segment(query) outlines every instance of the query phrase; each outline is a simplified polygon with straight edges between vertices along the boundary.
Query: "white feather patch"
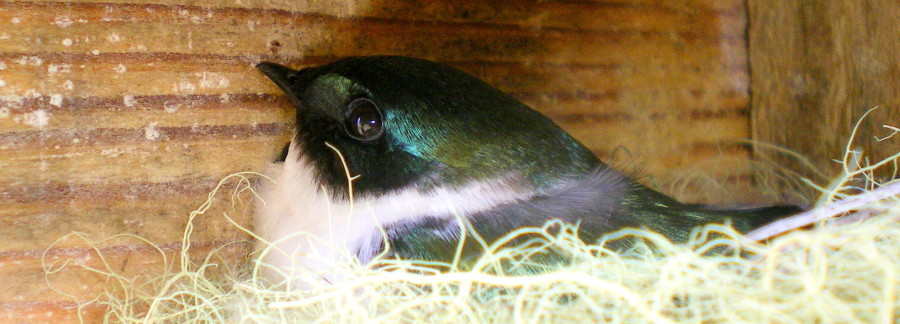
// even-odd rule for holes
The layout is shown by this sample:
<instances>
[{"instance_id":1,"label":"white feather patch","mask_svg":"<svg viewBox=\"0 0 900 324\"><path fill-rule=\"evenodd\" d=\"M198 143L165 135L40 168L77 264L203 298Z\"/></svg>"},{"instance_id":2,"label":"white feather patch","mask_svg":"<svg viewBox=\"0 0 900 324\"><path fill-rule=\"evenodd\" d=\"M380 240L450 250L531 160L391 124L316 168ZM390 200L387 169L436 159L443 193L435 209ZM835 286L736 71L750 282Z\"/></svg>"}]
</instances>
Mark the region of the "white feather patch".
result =
<instances>
[{"instance_id":1,"label":"white feather patch","mask_svg":"<svg viewBox=\"0 0 900 324\"><path fill-rule=\"evenodd\" d=\"M461 187L441 187L422 190L412 187L385 194L381 196L355 200L352 206L348 200L336 201L316 183L316 171L307 158L298 156L299 150L292 146L284 163L275 165L268 173L275 183L265 182L260 186L260 193L264 203L258 204L255 217L255 232L274 246L263 258L262 262L270 267L266 272L268 278L277 282L301 269L317 271L325 271L333 266L350 262L367 262L372 255L364 251L374 251L377 247L372 245L381 241L381 229L390 224L418 220L425 216L453 218L457 215L464 217L507 203L529 199L533 194L514 185L507 179L497 179L472 183ZM363 255L356 256L357 251L363 251ZM325 277L330 280L339 279Z\"/></svg>"}]
</instances>

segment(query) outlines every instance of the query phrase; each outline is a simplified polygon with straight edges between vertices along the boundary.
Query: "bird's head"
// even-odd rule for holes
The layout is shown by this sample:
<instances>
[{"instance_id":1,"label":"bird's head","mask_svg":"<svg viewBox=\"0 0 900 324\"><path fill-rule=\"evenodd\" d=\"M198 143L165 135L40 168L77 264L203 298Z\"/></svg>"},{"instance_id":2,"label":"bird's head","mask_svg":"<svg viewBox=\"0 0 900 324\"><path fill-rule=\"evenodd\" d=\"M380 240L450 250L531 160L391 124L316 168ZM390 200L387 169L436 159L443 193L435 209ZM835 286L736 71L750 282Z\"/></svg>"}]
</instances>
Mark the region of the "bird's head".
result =
<instances>
[{"instance_id":1,"label":"bird's head","mask_svg":"<svg viewBox=\"0 0 900 324\"><path fill-rule=\"evenodd\" d=\"M480 80L456 69L430 61L398 56L349 57L327 65L296 70L273 63L261 63L257 67L278 85L292 100L297 107L296 122L297 132L291 148L312 163L318 176L318 182L337 195L346 191L347 181L344 164L329 144L341 153L350 172L360 177L353 181L354 195L377 195L414 186L424 190L437 186L462 186L475 181L503 178L536 193L547 190L557 182L579 177L603 165L588 150L547 118L508 95Z\"/></svg>"}]
</instances>

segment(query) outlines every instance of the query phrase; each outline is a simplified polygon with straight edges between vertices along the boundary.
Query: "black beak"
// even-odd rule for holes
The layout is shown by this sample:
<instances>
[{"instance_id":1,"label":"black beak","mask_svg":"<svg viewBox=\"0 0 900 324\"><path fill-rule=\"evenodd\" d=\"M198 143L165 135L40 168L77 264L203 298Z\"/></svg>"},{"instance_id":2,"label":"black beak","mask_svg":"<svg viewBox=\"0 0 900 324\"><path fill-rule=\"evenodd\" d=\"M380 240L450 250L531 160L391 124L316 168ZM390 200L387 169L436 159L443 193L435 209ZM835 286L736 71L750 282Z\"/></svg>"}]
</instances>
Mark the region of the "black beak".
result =
<instances>
[{"instance_id":1,"label":"black beak","mask_svg":"<svg viewBox=\"0 0 900 324\"><path fill-rule=\"evenodd\" d=\"M257 68L270 79L286 94L295 102L299 104L298 92L302 89L297 88L297 84L299 73L298 71L279 64L267 62L263 62L256 65Z\"/></svg>"}]
</instances>

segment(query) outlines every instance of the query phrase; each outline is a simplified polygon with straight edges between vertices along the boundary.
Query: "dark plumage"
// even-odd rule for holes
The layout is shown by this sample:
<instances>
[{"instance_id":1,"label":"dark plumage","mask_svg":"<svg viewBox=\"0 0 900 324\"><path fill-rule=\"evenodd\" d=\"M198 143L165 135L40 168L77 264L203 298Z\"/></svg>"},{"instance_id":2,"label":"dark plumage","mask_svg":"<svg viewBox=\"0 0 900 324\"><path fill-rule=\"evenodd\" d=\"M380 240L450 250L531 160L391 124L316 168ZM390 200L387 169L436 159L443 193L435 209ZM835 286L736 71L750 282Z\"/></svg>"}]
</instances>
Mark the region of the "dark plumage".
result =
<instances>
[{"instance_id":1,"label":"dark plumage","mask_svg":"<svg viewBox=\"0 0 900 324\"><path fill-rule=\"evenodd\" d=\"M477 79L455 69L429 61L397 56L350 57L330 64L296 71L270 62L257 65L297 104L297 131L290 152L285 154L285 168L309 168L312 181L295 181L300 176L283 177L277 186L284 192L315 191L331 202L348 203L347 180L343 163L327 143L341 152L351 173L360 176L352 182L357 203L368 204L375 220L370 222L356 210L344 220L354 233L328 242L347 248L365 263L388 242L391 256L449 262L456 251L459 226L454 214L465 217L488 243L522 226L540 226L552 218L580 224L580 236L589 242L623 227L647 227L682 242L694 227L707 223L731 221L738 231L746 231L800 209L789 205L750 210L722 210L682 203L644 186L602 163L586 148L550 120L506 94ZM280 227L262 234L272 240L288 235L281 227L293 225L296 232L316 227L330 218L307 213L311 208L299 207L288 197L281 197L279 211L262 213L257 222L277 222ZM470 260L482 252L473 244L465 250ZM313 233L319 236L336 236L334 229ZM449 200L456 206L440 207Z\"/></svg>"}]
</instances>

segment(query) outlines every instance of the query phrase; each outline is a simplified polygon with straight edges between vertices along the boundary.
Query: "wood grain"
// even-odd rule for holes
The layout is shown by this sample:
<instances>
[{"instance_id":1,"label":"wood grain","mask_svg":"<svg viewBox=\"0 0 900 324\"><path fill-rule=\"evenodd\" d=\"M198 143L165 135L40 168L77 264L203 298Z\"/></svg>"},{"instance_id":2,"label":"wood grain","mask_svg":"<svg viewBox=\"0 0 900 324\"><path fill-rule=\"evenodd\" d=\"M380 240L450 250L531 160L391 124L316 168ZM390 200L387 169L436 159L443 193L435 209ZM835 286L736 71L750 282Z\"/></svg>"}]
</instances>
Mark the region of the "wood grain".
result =
<instances>
[{"instance_id":1,"label":"wood grain","mask_svg":"<svg viewBox=\"0 0 900 324\"><path fill-rule=\"evenodd\" d=\"M292 107L276 88L252 67L260 61L273 61L297 67L323 64L344 56L383 54L409 55L440 61L476 75L549 116L603 158L626 170L643 169L646 181L691 200L725 199L696 193L707 189L690 185L675 188L683 174L699 166L715 178L743 190L753 185L746 162L750 149L734 142L749 137L749 78L745 40L745 9L742 1L683 0L535 1L522 0L433 2L429 1L364 1L101 0L95 1L15 1L0 3L0 284L0 321L67 322L78 320L77 304L111 287L104 277L75 267L54 273L52 284L77 298L63 296L48 288L42 258L96 262L98 257L85 241L60 238L74 232L85 233L122 276L150 276L163 272L159 254L136 241L102 240L117 234L135 234L163 247L171 257L178 249L187 218L222 178L237 171L259 171L280 149L291 130ZM222 215L227 213L245 226L249 220L250 198L233 206L229 194L233 184L216 199L212 209L196 220L193 245L199 258L227 242L246 240ZM81 312L90 323L101 319L105 309L92 306ZM239 263L246 248L234 248L222 254L229 262Z\"/></svg>"},{"instance_id":2,"label":"wood grain","mask_svg":"<svg viewBox=\"0 0 900 324\"><path fill-rule=\"evenodd\" d=\"M751 23L749 33L752 71L753 135L756 139L785 146L809 157L818 169L830 176L836 176L843 167L832 160L842 159L854 125L868 109L879 107L862 124L851 147L863 149L872 164L900 151L900 139L896 136L885 141L876 140L891 134L883 125L898 127L900 123L900 43L897 36L900 29L900 2L888 0L869 0L845 2L817 1L774 1L750 0ZM880 176L884 178L897 177L896 171L884 169ZM806 171L807 175L822 184L827 180ZM803 171L796 162L785 159L784 163Z\"/></svg>"}]
</instances>

